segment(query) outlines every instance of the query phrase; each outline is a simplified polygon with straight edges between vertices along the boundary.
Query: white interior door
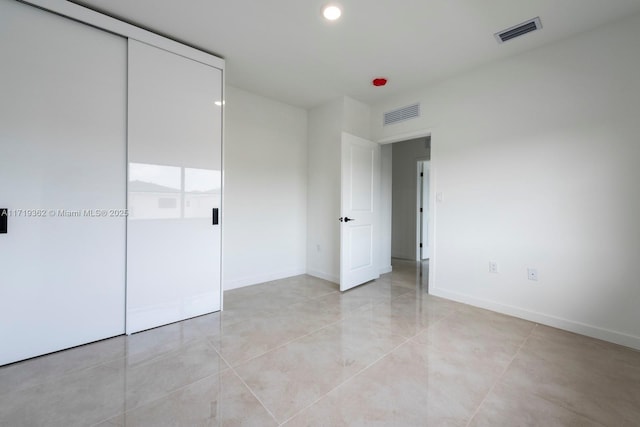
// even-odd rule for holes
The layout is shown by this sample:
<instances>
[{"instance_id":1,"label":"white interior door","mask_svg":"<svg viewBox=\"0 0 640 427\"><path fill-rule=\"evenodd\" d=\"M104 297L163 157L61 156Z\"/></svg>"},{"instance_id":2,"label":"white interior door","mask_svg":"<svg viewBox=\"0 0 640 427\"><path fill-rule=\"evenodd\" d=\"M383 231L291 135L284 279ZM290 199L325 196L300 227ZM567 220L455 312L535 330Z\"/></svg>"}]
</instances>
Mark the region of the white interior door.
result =
<instances>
[{"instance_id":1,"label":"white interior door","mask_svg":"<svg viewBox=\"0 0 640 427\"><path fill-rule=\"evenodd\" d=\"M344 291L379 277L378 253L379 225L380 165L380 148L379 144L343 132L342 136L341 161L341 219L340 246L341 251L340 274L340 290Z\"/></svg>"},{"instance_id":2,"label":"white interior door","mask_svg":"<svg viewBox=\"0 0 640 427\"><path fill-rule=\"evenodd\" d=\"M8 208L7 233L0 236L0 365L122 334L124 330L125 272L126 142L126 39L15 1L2 0L0 4L0 152L0 208Z\"/></svg>"},{"instance_id":3,"label":"white interior door","mask_svg":"<svg viewBox=\"0 0 640 427\"><path fill-rule=\"evenodd\" d=\"M221 306L221 234L219 222L221 202L222 80L221 70L134 40L129 39L129 75L128 142L129 164L129 211L127 234L127 334L220 310Z\"/></svg>"}]
</instances>

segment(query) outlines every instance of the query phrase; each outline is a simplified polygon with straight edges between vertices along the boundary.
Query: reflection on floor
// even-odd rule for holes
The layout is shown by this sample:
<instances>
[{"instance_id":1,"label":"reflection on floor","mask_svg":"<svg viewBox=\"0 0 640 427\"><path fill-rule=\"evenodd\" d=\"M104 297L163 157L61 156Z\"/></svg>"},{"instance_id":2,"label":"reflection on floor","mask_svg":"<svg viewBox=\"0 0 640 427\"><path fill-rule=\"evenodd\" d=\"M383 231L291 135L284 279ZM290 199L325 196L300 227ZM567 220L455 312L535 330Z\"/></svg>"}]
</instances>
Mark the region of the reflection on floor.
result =
<instances>
[{"instance_id":1,"label":"reflection on floor","mask_svg":"<svg viewBox=\"0 0 640 427\"><path fill-rule=\"evenodd\" d=\"M0 426L189 426L220 425L271 426L638 426L640 418L640 352L426 295L426 267L414 262L394 260L394 271L373 282L341 294L334 284L305 275L225 292L225 313L209 315L126 337L120 337L0 368Z\"/></svg>"}]
</instances>

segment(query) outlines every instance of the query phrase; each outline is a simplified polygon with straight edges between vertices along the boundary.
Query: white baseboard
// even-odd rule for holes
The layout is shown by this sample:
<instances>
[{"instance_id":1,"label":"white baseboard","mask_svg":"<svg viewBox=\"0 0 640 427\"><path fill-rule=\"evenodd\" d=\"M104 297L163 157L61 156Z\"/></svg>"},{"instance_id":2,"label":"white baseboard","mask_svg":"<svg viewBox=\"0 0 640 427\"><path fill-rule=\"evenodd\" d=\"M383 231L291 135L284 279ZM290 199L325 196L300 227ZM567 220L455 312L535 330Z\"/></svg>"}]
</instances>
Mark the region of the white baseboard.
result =
<instances>
[{"instance_id":1,"label":"white baseboard","mask_svg":"<svg viewBox=\"0 0 640 427\"><path fill-rule=\"evenodd\" d=\"M391 256L392 260L394 258L402 260L408 260L415 261L416 254L414 253L410 254L392 254Z\"/></svg>"},{"instance_id":2,"label":"white baseboard","mask_svg":"<svg viewBox=\"0 0 640 427\"><path fill-rule=\"evenodd\" d=\"M339 284L339 277L337 276L314 270L307 270L306 273L307 274L311 276L316 277L335 283Z\"/></svg>"},{"instance_id":3,"label":"white baseboard","mask_svg":"<svg viewBox=\"0 0 640 427\"><path fill-rule=\"evenodd\" d=\"M230 280L225 280L224 283L223 290L230 290L266 282L270 281L277 280L299 275L305 274L305 268L294 269L259 275Z\"/></svg>"},{"instance_id":4,"label":"white baseboard","mask_svg":"<svg viewBox=\"0 0 640 427\"><path fill-rule=\"evenodd\" d=\"M309 270L305 273L311 276L320 278L335 283L339 284L339 277L315 270ZM384 267L380 268L379 274L384 274L392 272L392 266L391 265Z\"/></svg>"},{"instance_id":5,"label":"white baseboard","mask_svg":"<svg viewBox=\"0 0 640 427\"><path fill-rule=\"evenodd\" d=\"M393 270L391 265L383 267L382 268L381 266L379 275L380 274L383 275L381 274L391 273L392 271Z\"/></svg>"},{"instance_id":6,"label":"white baseboard","mask_svg":"<svg viewBox=\"0 0 640 427\"><path fill-rule=\"evenodd\" d=\"M475 297L439 288L430 288L429 293L436 296L501 313L549 326L583 335L640 350L640 337L635 336L587 324L521 308Z\"/></svg>"}]
</instances>

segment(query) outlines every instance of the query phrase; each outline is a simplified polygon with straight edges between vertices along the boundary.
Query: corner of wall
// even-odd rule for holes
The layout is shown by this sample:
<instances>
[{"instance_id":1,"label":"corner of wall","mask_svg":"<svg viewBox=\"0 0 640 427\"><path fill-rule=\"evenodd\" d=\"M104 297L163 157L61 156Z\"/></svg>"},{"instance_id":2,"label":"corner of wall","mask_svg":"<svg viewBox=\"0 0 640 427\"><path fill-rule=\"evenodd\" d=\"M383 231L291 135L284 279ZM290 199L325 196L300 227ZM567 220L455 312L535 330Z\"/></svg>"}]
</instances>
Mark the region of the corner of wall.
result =
<instances>
[{"instance_id":1,"label":"corner of wall","mask_svg":"<svg viewBox=\"0 0 640 427\"><path fill-rule=\"evenodd\" d=\"M308 169L307 212L307 274L333 281L339 276L339 229L334 219L339 217L340 203L340 146L342 126L342 119L344 112L344 98L338 98L314 108L308 112L307 163Z\"/></svg>"},{"instance_id":2,"label":"corner of wall","mask_svg":"<svg viewBox=\"0 0 640 427\"><path fill-rule=\"evenodd\" d=\"M343 99L343 107L342 130L356 136L369 140L371 139L371 107L367 104L345 96Z\"/></svg>"},{"instance_id":3,"label":"corner of wall","mask_svg":"<svg viewBox=\"0 0 640 427\"><path fill-rule=\"evenodd\" d=\"M226 87L225 131L225 193L224 270L224 290L231 289L304 273L306 269L307 234L308 178L308 111L231 86ZM246 209L248 199L260 205L260 210ZM251 269L246 268L246 259L251 259ZM274 188L278 192L277 197L273 197ZM289 238L282 239L283 234Z\"/></svg>"}]
</instances>

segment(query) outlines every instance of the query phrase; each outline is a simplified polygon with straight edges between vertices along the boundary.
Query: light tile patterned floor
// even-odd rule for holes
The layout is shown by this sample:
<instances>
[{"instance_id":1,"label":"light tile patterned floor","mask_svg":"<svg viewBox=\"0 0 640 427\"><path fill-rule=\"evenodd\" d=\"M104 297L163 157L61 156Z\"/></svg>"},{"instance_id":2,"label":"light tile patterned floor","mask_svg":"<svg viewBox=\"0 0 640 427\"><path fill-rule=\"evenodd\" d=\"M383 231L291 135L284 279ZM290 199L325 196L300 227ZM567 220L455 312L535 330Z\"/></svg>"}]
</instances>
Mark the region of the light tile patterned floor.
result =
<instances>
[{"instance_id":1,"label":"light tile patterned floor","mask_svg":"<svg viewBox=\"0 0 640 427\"><path fill-rule=\"evenodd\" d=\"M127 337L119 337L0 368L0 427L39 426L332 426L640 426L640 352L426 295L427 266L394 259L394 272L376 281L341 294L335 284L305 275L225 292L225 312L204 316Z\"/></svg>"}]
</instances>

